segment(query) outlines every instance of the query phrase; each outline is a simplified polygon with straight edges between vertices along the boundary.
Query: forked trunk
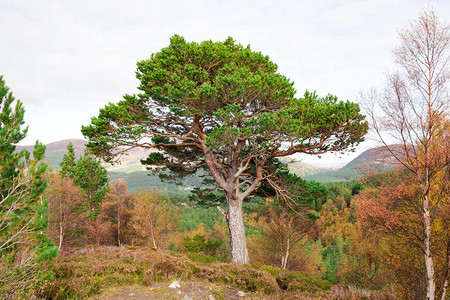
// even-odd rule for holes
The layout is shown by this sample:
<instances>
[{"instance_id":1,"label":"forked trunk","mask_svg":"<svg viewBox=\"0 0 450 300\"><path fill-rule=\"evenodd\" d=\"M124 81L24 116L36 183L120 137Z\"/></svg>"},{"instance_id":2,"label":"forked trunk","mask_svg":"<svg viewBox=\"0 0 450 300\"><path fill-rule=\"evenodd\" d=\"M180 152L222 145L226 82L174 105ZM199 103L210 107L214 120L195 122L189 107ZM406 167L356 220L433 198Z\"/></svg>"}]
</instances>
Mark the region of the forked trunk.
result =
<instances>
[{"instance_id":1,"label":"forked trunk","mask_svg":"<svg viewBox=\"0 0 450 300\"><path fill-rule=\"evenodd\" d=\"M287 262L289 257L290 251L290 239L289 234L287 238L286 248L286 252L283 254L282 252L281 269L285 270L287 267Z\"/></svg>"},{"instance_id":2,"label":"forked trunk","mask_svg":"<svg viewBox=\"0 0 450 300\"><path fill-rule=\"evenodd\" d=\"M233 195L226 195L228 208L227 217L228 226L230 234L231 258L233 264L240 265L249 263L249 259L247 247L246 243L244 221L243 217L242 204L242 200L233 199Z\"/></svg>"}]
</instances>

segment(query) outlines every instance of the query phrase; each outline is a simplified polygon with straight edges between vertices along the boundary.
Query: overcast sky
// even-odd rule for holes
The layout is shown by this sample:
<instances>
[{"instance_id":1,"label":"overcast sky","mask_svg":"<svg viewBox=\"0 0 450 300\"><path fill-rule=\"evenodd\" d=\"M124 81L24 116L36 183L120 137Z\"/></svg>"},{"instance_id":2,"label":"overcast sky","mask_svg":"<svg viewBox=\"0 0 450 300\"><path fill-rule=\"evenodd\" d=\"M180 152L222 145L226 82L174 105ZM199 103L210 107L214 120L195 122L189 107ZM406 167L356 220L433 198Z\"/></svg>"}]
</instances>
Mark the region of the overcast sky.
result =
<instances>
[{"instance_id":1,"label":"overcast sky","mask_svg":"<svg viewBox=\"0 0 450 300\"><path fill-rule=\"evenodd\" d=\"M28 136L21 144L33 144L36 139L47 143L69 138L83 138L80 132L81 125L87 125L106 103L119 101L123 95L137 92L138 81L135 77L136 62L147 58L169 44L172 34L180 34L190 41L214 40L223 42L229 35L240 43L269 56L279 67L279 72L293 80L299 97L307 90L316 90L321 97L331 92L341 99L354 101L358 92L382 85L386 73L393 69L392 52L397 43L397 30L408 26L410 20L415 19L421 9L431 5L445 22L450 22L450 1L390 0L344 1L281 1L225 1L170 0L160 1L95 1L0 0L0 72L16 97L24 103L26 110L25 120L29 128ZM355 155L345 155L342 159L332 156L333 163L343 163L352 159ZM358 153L369 146L364 144L359 147Z\"/></svg>"}]
</instances>

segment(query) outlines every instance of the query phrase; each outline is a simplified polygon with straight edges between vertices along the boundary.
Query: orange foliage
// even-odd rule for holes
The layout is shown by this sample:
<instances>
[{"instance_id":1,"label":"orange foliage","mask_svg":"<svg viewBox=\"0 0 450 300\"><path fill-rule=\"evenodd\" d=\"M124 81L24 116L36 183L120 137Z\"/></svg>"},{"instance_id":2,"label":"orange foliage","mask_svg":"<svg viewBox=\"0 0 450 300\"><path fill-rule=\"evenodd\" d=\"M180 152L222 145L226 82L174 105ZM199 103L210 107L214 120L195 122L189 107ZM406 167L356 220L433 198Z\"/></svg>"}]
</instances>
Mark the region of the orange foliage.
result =
<instances>
[{"instance_id":1,"label":"orange foliage","mask_svg":"<svg viewBox=\"0 0 450 300\"><path fill-rule=\"evenodd\" d=\"M165 199L158 193L152 193L141 191L135 195L133 214L131 220L135 233L134 239L136 244L152 247L156 249L166 248L169 242L169 237L175 229L179 216L179 209Z\"/></svg>"},{"instance_id":2,"label":"orange foliage","mask_svg":"<svg viewBox=\"0 0 450 300\"><path fill-rule=\"evenodd\" d=\"M252 258L252 262L257 265L268 265L285 269L303 271L309 267L309 258L303 253L302 248L308 240L308 232L313 222L305 216L300 216L294 213L289 214L283 211L277 212L274 208L269 208L267 215L259 218L259 221L253 221L255 225L259 225L262 229L262 236L254 237L249 240L250 254Z\"/></svg>"},{"instance_id":3,"label":"orange foliage","mask_svg":"<svg viewBox=\"0 0 450 300\"><path fill-rule=\"evenodd\" d=\"M79 244L83 238L86 228L87 216L81 212L84 204L80 189L74 185L72 179L64 178L58 173L49 174L47 180L49 185L44 196L48 199L49 203L48 209L49 219L48 233L53 242L61 249L72 244Z\"/></svg>"}]
</instances>

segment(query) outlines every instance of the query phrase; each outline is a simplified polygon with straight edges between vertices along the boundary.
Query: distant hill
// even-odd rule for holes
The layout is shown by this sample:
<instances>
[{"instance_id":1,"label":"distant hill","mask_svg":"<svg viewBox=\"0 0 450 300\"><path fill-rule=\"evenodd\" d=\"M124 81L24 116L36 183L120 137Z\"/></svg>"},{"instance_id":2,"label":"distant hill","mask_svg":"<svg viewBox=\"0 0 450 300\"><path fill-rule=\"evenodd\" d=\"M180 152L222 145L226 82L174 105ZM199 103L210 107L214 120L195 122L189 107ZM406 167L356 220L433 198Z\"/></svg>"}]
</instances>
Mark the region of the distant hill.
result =
<instances>
[{"instance_id":1,"label":"distant hill","mask_svg":"<svg viewBox=\"0 0 450 300\"><path fill-rule=\"evenodd\" d=\"M386 165L386 166L394 164L392 158L388 151L383 147L378 147L369 149L362 153L357 157L351 161L342 168L344 170L354 169L357 170L372 169L377 166L381 166Z\"/></svg>"},{"instance_id":2,"label":"distant hill","mask_svg":"<svg viewBox=\"0 0 450 300\"><path fill-rule=\"evenodd\" d=\"M71 141L73 145L75 152L76 155L79 156L84 153L85 146L87 142L83 140L77 139L65 139L67 140L63 140L47 144L46 147L46 153L66 153L67 151L67 146ZM16 147L17 151L19 151L23 149L27 149L29 151L33 151L34 147L34 145L28 145L26 146L18 146Z\"/></svg>"},{"instance_id":3,"label":"distant hill","mask_svg":"<svg viewBox=\"0 0 450 300\"><path fill-rule=\"evenodd\" d=\"M174 191L181 192L186 192L186 189L201 185L202 179L196 176L192 176L184 180L181 185L172 184L161 181L158 176L149 174L139 160L146 158L153 150L139 148L135 148L130 150L120 158L120 164L104 164L105 168L109 171L110 181L123 180L128 183L130 190L149 189L155 188L170 193ZM324 168L305 163L288 157L279 159L283 162L288 164L289 171L307 180L313 180L325 183L330 182L354 180L368 172L366 171L388 166L389 156L380 147L367 150L346 165L340 169ZM64 154L67 153L67 146L71 141L74 146L76 156L83 155L87 141L76 139L68 139L48 144L46 150L46 161L54 169L58 169ZM17 152L24 148L33 151L33 146L17 146Z\"/></svg>"},{"instance_id":4,"label":"distant hill","mask_svg":"<svg viewBox=\"0 0 450 300\"><path fill-rule=\"evenodd\" d=\"M166 195L185 195L195 186L200 186L202 178L194 176L190 176L182 181L181 186L173 183L162 182L158 176L149 174L145 167L140 164L140 160L146 157L153 150L149 150L136 148L131 150L125 155L121 156L121 163L113 166L105 163L104 165L107 170L111 182L122 180L127 182L130 191L135 191L143 189L157 190ZM73 144L75 153L77 157L81 156L84 152L87 141L76 139L69 139L47 144L46 147L45 161L50 165L52 169L58 169L63 157L67 152L67 146L70 142ZM33 152L34 146L29 145L27 146L17 146L15 151L20 151L26 149Z\"/></svg>"},{"instance_id":5,"label":"distant hill","mask_svg":"<svg viewBox=\"0 0 450 300\"><path fill-rule=\"evenodd\" d=\"M313 180L325 183L341 181L348 181L358 179L370 172L377 172L392 169L393 161L388 152L382 147L376 147L365 151L358 156L343 167L337 170L309 175L304 176L303 179L308 180Z\"/></svg>"},{"instance_id":6,"label":"distant hill","mask_svg":"<svg viewBox=\"0 0 450 300\"><path fill-rule=\"evenodd\" d=\"M54 169L58 169L61 162L62 162L63 156L67 151L67 146L71 141L74 147L75 154L77 157L81 156L84 152L85 146L87 142L83 140L77 139L68 139L46 144L46 150L45 161ZM15 151L21 151L22 149L26 149L31 152L33 151L35 145L28 145L26 146L17 146Z\"/></svg>"},{"instance_id":7,"label":"distant hill","mask_svg":"<svg viewBox=\"0 0 450 300\"><path fill-rule=\"evenodd\" d=\"M78 139L67 139L47 144L46 147L46 162L50 164L53 169L58 169L63 157L67 152L67 147L70 142L73 144L76 157L81 156L84 152L86 147L87 141ZM121 163L113 166L110 164L104 164L108 171L130 172L135 171L145 171L145 168L140 163L140 159L144 158L154 150L136 148L128 151L127 154L121 157ZM29 145L27 146L16 146L16 152L25 149L32 151L35 146Z\"/></svg>"},{"instance_id":8,"label":"distant hill","mask_svg":"<svg viewBox=\"0 0 450 300\"><path fill-rule=\"evenodd\" d=\"M335 170L334 168L326 168L313 165L309 164L293 159L289 157L282 157L281 156L280 161L287 164L290 172L295 174L301 177L321 173L327 172Z\"/></svg>"}]
</instances>

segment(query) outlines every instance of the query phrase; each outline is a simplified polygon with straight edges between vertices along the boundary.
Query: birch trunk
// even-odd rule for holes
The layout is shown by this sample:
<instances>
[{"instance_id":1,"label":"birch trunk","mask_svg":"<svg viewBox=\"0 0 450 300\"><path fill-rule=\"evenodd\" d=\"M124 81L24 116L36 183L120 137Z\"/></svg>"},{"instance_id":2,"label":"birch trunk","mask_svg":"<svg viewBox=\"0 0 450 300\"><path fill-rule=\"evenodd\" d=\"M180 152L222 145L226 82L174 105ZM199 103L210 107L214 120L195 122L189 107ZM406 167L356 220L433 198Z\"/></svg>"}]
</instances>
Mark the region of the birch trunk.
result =
<instances>
[{"instance_id":1,"label":"birch trunk","mask_svg":"<svg viewBox=\"0 0 450 300\"><path fill-rule=\"evenodd\" d=\"M287 239L286 251L285 255L282 258L282 260L281 269L285 270L287 267L287 263L290 252L290 238L289 233Z\"/></svg>"},{"instance_id":2,"label":"birch trunk","mask_svg":"<svg viewBox=\"0 0 450 300\"><path fill-rule=\"evenodd\" d=\"M442 290L441 300L445 300L447 292L448 285L450 274L450 242L448 242L447 247L447 268L445 276L443 285Z\"/></svg>"},{"instance_id":3,"label":"birch trunk","mask_svg":"<svg viewBox=\"0 0 450 300\"><path fill-rule=\"evenodd\" d=\"M121 234L121 213L120 199L118 199L117 202L117 233L118 245L121 246L122 246L121 239L120 240Z\"/></svg>"},{"instance_id":4,"label":"birch trunk","mask_svg":"<svg viewBox=\"0 0 450 300\"><path fill-rule=\"evenodd\" d=\"M154 249L157 250L158 248L157 246L155 234L153 220L151 216L150 220L151 230L152 241Z\"/></svg>"},{"instance_id":5,"label":"birch trunk","mask_svg":"<svg viewBox=\"0 0 450 300\"><path fill-rule=\"evenodd\" d=\"M424 256L426 273L427 291L427 300L434 300L436 291L435 282L435 275L433 262L431 250L431 222L429 206L429 200L426 194L423 199L423 207L424 213L423 218L424 218L423 222L424 226Z\"/></svg>"},{"instance_id":6,"label":"birch trunk","mask_svg":"<svg viewBox=\"0 0 450 300\"><path fill-rule=\"evenodd\" d=\"M58 249L60 250L62 246L64 235L64 215L62 211L62 200L60 195L59 200L59 244Z\"/></svg>"},{"instance_id":7,"label":"birch trunk","mask_svg":"<svg viewBox=\"0 0 450 300\"><path fill-rule=\"evenodd\" d=\"M59 227L60 231L59 229L59 244L58 248L59 250L63 247L62 246L64 235L63 225L61 221L59 225L60 229Z\"/></svg>"}]
</instances>

